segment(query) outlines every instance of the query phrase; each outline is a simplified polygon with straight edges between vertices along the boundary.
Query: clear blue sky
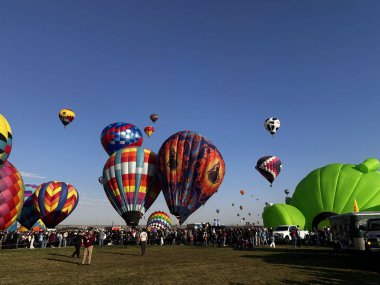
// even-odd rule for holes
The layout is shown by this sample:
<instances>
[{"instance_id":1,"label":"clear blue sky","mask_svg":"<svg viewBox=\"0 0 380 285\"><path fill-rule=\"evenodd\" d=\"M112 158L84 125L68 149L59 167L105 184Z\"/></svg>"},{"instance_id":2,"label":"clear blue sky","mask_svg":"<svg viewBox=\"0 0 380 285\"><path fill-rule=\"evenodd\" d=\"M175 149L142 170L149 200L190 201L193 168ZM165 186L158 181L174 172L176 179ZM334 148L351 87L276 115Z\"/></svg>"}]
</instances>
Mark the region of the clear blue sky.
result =
<instances>
[{"instance_id":1,"label":"clear blue sky","mask_svg":"<svg viewBox=\"0 0 380 285\"><path fill-rule=\"evenodd\" d=\"M108 157L100 142L100 133L105 126L116 121L133 123L142 129L150 124L149 115L157 112L161 118L155 123L156 132L150 139L145 138L143 146L157 152L164 140L175 132L188 129L196 131L212 140L224 157L226 164L226 176L218 193L188 219L187 223L211 221L215 218L226 224L239 222L237 206L244 205L242 216L253 223L257 221L266 201L274 203L284 202L284 188L293 191L299 181L312 170L333 162L358 163L369 157L379 158L380 38L380 1L370 1L231 1L39 1L3 1L0 5L0 111L9 121L13 130L13 149L9 159L20 172L40 175L43 179L24 176L24 182L38 184L51 180L60 180L73 184L81 195L76 211L62 224L125 224L110 204L97 180ZM254 168L257 159L265 155L277 155L283 163L282 171L272 187ZM263 127L264 118L278 116L283 124L273 140ZM58 118L58 110L65 107L73 109L78 116L65 130ZM169 211L161 194L148 213L158 210ZM241 188L247 191L243 198L239 193ZM214 213L218 207L221 214Z\"/></svg>"}]
</instances>

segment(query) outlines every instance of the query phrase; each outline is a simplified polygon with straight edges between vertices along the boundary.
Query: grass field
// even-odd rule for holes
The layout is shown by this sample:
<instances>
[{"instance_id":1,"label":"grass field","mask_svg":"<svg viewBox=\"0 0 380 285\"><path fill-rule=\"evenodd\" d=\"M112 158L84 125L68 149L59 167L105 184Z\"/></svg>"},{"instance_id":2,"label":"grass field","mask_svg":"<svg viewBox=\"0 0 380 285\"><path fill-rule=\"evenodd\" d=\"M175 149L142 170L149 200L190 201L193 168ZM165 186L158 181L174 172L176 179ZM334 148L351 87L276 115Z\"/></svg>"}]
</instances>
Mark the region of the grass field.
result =
<instances>
[{"instance_id":1,"label":"grass field","mask_svg":"<svg viewBox=\"0 0 380 285\"><path fill-rule=\"evenodd\" d=\"M148 246L146 256L141 256L139 247L133 246L127 248L115 247L94 248L92 265L80 265L80 259L69 257L75 249L71 248L0 250L0 284L108 284L112 285L121 284L208 284L212 285L223 284L335 284L380 284L380 266L379 257L369 257L345 253L335 254L328 248L305 247L296 249L284 246L275 249L265 248L260 248L252 250L235 250L231 248L175 246Z\"/></svg>"}]
</instances>

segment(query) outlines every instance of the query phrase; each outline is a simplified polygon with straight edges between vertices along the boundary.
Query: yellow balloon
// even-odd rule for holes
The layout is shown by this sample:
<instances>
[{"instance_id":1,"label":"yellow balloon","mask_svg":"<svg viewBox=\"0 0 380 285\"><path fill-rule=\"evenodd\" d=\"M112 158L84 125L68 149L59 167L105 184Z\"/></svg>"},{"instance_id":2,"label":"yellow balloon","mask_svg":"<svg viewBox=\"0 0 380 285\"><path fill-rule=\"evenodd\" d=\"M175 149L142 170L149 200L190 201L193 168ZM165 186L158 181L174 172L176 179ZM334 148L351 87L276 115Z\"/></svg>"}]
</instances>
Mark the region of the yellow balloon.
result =
<instances>
[{"instance_id":1,"label":"yellow balloon","mask_svg":"<svg viewBox=\"0 0 380 285\"><path fill-rule=\"evenodd\" d=\"M2 114L0 114L0 169L2 166L7 160L10 154L12 147L12 131L10 126L8 122Z\"/></svg>"},{"instance_id":2,"label":"yellow balloon","mask_svg":"<svg viewBox=\"0 0 380 285\"><path fill-rule=\"evenodd\" d=\"M70 109L64 108L59 111L59 117L64 126L68 125L70 123L74 120L75 116L75 112Z\"/></svg>"}]
</instances>

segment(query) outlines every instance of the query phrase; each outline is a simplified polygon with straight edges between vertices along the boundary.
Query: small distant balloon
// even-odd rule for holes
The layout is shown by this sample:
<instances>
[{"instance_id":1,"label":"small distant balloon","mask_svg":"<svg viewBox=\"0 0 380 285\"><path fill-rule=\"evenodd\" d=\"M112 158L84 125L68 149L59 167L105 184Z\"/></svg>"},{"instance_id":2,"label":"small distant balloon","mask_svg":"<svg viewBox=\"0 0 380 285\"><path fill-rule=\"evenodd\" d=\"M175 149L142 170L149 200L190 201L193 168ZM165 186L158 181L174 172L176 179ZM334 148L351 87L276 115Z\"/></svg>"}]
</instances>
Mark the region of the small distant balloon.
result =
<instances>
[{"instance_id":1,"label":"small distant balloon","mask_svg":"<svg viewBox=\"0 0 380 285\"><path fill-rule=\"evenodd\" d=\"M243 206L238 207L241 209L239 210L243 210Z\"/></svg>"},{"instance_id":2,"label":"small distant balloon","mask_svg":"<svg viewBox=\"0 0 380 285\"><path fill-rule=\"evenodd\" d=\"M243 195L245 194L245 192L242 188L242 190L240 190L240 194Z\"/></svg>"},{"instance_id":3,"label":"small distant balloon","mask_svg":"<svg viewBox=\"0 0 380 285\"><path fill-rule=\"evenodd\" d=\"M282 168L282 164L279 158L275 156L264 156L258 160L255 167L257 171L259 171L262 176L270 182L270 186L272 187L272 184L279 174Z\"/></svg>"},{"instance_id":4,"label":"small distant balloon","mask_svg":"<svg viewBox=\"0 0 380 285\"><path fill-rule=\"evenodd\" d=\"M239 217L240 215L238 212L237 216Z\"/></svg>"},{"instance_id":5,"label":"small distant balloon","mask_svg":"<svg viewBox=\"0 0 380 285\"><path fill-rule=\"evenodd\" d=\"M242 220L245 221L245 217L243 217Z\"/></svg>"},{"instance_id":6,"label":"small distant balloon","mask_svg":"<svg viewBox=\"0 0 380 285\"><path fill-rule=\"evenodd\" d=\"M59 118L64 126L65 127L72 122L75 118L75 112L70 109L64 108L59 111Z\"/></svg>"},{"instance_id":7,"label":"small distant balloon","mask_svg":"<svg viewBox=\"0 0 380 285\"><path fill-rule=\"evenodd\" d=\"M102 185L103 184L102 177L101 175L98 179L99 183Z\"/></svg>"},{"instance_id":8,"label":"small distant balloon","mask_svg":"<svg viewBox=\"0 0 380 285\"><path fill-rule=\"evenodd\" d=\"M287 189L285 189L284 192L286 195L289 195L290 191Z\"/></svg>"},{"instance_id":9,"label":"small distant balloon","mask_svg":"<svg viewBox=\"0 0 380 285\"><path fill-rule=\"evenodd\" d=\"M159 116L156 114L151 114L150 117L151 121L154 123L158 120Z\"/></svg>"},{"instance_id":10,"label":"small distant balloon","mask_svg":"<svg viewBox=\"0 0 380 285\"><path fill-rule=\"evenodd\" d=\"M232 206L234 206L234 203L232 203Z\"/></svg>"},{"instance_id":11,"label":"small distant balloon","mask_svg":"<svg viewBox=\"0 0 380 285\"><path fill-rule=\"evenodd\" d=\"M144 131L147 136L150 137L154 132L155 131L153 126L148 126L144 128Z\"/></svg>"},{"instance_id":12,"label":"small distant balloon","mask_svg":"<svg viewBox=\"0 0 380 285\"><path fill-rule=\"evenodd\" d=\"M218 209L216 209L216 212L219 213L221 211Z\"/></svg>"},{"instance_id":13,"label":"small distant balloon","mask_svg":"<svg viewBox=\"0 0 380 285\"><path fill-rule=\"evenodd\" d=\"M273 136L277 131L280 127L280 121L279 119L274 117L270 117L265 120L264 125L265 129Z\"/></svg>"},{"instance_id":14,"label":"small distant balloon","mask_svg":"<svg viewBox=\"0 0 380 285\"><path fill-rule=\"evenodd\" d=\"M251 216L251 213L249 211L248 215Z\"/></svg>"}]
</instances>

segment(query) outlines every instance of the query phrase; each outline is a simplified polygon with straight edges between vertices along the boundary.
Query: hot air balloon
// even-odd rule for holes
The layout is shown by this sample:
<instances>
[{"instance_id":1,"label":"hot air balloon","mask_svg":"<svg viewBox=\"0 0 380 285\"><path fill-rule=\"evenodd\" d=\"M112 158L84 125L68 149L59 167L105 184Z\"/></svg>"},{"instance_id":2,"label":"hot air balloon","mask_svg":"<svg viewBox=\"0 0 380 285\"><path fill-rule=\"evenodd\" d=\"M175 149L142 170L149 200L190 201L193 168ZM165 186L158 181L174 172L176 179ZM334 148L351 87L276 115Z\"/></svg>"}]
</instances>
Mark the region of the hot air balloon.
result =
<instances>
[{"instance_id":1,"label":"hot air balloon","mask_svg":"<svg viewBox=\"0 0 380 285\"><path fill-rule=\"evenodd\" d=\"M14 166L7 160L0 169L0 230L5 230L15 222L17 218L21 211L24 200L24 184L22 178L20 174Z\"/></svg>"},{"instance_id":2,"label":"hot air balloon","mask_svg":"<svg viewBox=\"0 0 380 285\"><path fill-rule=\"evenodd\" d=\"M45 232L47 229L45 225L41 219L40 219L33 225L32 230L34 232Z\"/></svg>"},{"instance_id":3,"label":"hot air balloon","mask_svg":"<svg viewBox=\"0 0 380 285\"><path fill-rule=\"evenodd\" d=\"M238 207L241 209L239 210L243 210L243 206Z\"/></svg>"},{"instance_id":4,"label":"hot air balloon","mask_svg":"<svg viewBox=\"0 0 380 285\"><path fill-rule=\"evenodd\" d=\"M240 194L243 195L245 194L245 191L244 190L240 190Z\"/></svg>"},{"instance_id":5,"label":"hot air balloon","mask_svg":"<svg viewBox=\"0 0 380 285\"><path fill-rule=\"evenodd\" d=\"M156 114L152 114L151 113L150 118L154 124L158 119L158 115Z\"/></svg>"},{"instance_id":6,"label":"hot air balloon","mask_svg":"<svg viewBox=\"0 0 380 285\"><path fill-rule=\"evenodd\" d=\"M265 129L273 136L277 131L280 127L280 121L279 119L274 117L270 117L265 120L264 125Z\"/></svg>"},{"instance_id":7,"label":"hot air balloon","mask_svg":"<svg viewBox=\"0 0 380 285\"><path fill-rule=\"evenodd\" d=\"M125 147L141 146L143 142L143 136L139 128L132 124L120 122L118 122L109 125L102 130L101 137L101 142L103 147L110 156L115 152Z\"/></svg>"},{"instance_id":8,"label":"hot air balloon","mask_svg":"<svg viewBox=\"0 0 380 285\"><path fill-rule=\"evenodd\" d=\"M221 155L215 146L208 140L195 132L187 131L183 131L175 134L168 138L162 145L158 154L158 168L160 175L161 183L165 199L171 213L178 218L181 224L195 211L201 206L217 191L223 180L225 172L225 164Z\"/></svg>"},{"instance_id":9,"label":"hot air balloon","mask_svg":"<svg viewBox=\"0 0 380 285\"><path fill-rule=\"evenodd\" d=\"M33 195L38 186L33 184L25 184L24 187L25 190L24 201L21 213L19 217L18 218L18 222L24 227L28 229L28 230L32 228L35 223L40 219L40 217L39 213L35 207L34 202L34 195Z\"/></svg>"},{"instance_id":10,"label":"hot air balloon","mask_svg":"<svg viewBox=\"0 0 380 285\"><path fill-rule=\"evenodd\" d=\"M281 170L282 166L281 162L279 158L275 156L264 156L258 160L255 168L270 182L270 186L272 187L273 182L279 174Z\"/></svg>"},{"instance_id":11,"label":"hot air balloon","mask_svg":"<svg viewBox=\"0 0 380 285\"><path fill-rule=\"evenodd\" d=\"M61 222L71 214L74 210L78 202L79 198L79 194L75 187L69 184L64 182L55 181L51 181L42 184L38 186L34 194L34 204L36 208L40 215L41 219L48 228L53 228Z\"/></svg>"},{"instance_id":12,"label":"hot air balloon","mask_svg":"<svg viewBox=\"0 0 380 285\"><path fill-rule=\"evenodd\" d=\"M221 211L218 209L216 209L216 212L219 213Z\"/></svg>"},{"instance_id":13,"label":"hot air balloon","mask_svg":"<svg viewBox=\"0 0 380 285\"><path fill-rule=\"evenodd\" d=\"M165 212L161 211L156 211L150 215L147 222L147 227L149 230L156 229L164 230L168 229L172 226L172 222L170 217Z\"/></svg>"},{"instance_id":14,"label":"hot air balloon","mask_svg":"<svg viewBox=\"0 0 380 285\"><path fill-rule=\"evenodd\" d=\"M7 160L10 154L12 147L12 131L10 126L7 120L0 113L0 169L2 166Z\"/></svg>"},{"instance_id":15,"label":"hot air balloon","mask_svg":"<svg viewBox=\"0 0 380 285\"><path fill-rule=\"evenodd\" d=\"M242 220L245 221L245 217L243 217Z\"/></svg>"},{"instance_id":16,"label":"hot air balloon","mask_svg":"<svg viewBox=\"0 0 380 285\"><path fill-rule=\"evenodd\" d=\"M249 211L248 215L251 216L251 213Z\"/></svg>"},{"instance_id":17,"label":"hot air balloon","mask_svg":"<svg viewBox=\"0 0 380 285\"><path fill-rule=\"evenodd\" d=\"M103 179L101 175L98 179L98 182L101 184L103 184L102 179Z\"/></svg>"},{"instance_id":18,"label":"hot air balloon","mask_svg":"<svg viewBox=\"0 0 380 285\"><path fill-rule=\"evenodd\" d=\"M232 206L234 206L234 203L232 203Z\"/></svg>"},{"instance_id":19,"label":"hot air balloon","mask_svg":"<svg viewBox=\"0 0 380 285\"><path fill-rule=\"evenodd\" d=\"M290 191L287 189L285 189L284 192L286 195L289 195Z\"/></svg>"},{"instance_id":20,"label":"hot air balloon","mask_svg":"<svg viewBox=\"0 0 380 285\"><path fill-rule=\"evenodd\" d=\"M148 126L144 128L144 131L149 138L154 132L155 131L153 126Z\"/></svg>"},{"instance_id":21,"label":"hot air balloon","mask_svg":"<svg viewBox=\"0 0 380 285\"><path fill-rule=\"evenodd\" d=\"M72 122L75 118L75 112L70 109L64 108L59 111L59 118L64 126L65 127Z\"/></svg>"},{"instance_id":22,"label":"hot air balloon","mask_svg":"<svg viewBox=\"0 0 380 285\"><path fill-rule=\"evenodd\" d=\"M160 192L160 185L156 167L157 158L155 154L150 150L139 147L128 147L119 150L110 156L103 169L103 187L106 195L112 205L121 217L126 221L127 225L136 226L141 218L154 202Z\"/></svg>"},{"instance_id":23,"label":"hot air balloon","mask_svg":"<svg viewBox=\"0 0 380 285\"><path fill-rule=\"evenodd\" d=\"M238 218L240 215L238 212L237 214Z\"/></svg>"}]
</instances>

